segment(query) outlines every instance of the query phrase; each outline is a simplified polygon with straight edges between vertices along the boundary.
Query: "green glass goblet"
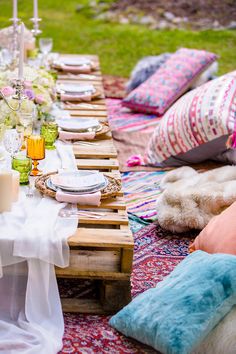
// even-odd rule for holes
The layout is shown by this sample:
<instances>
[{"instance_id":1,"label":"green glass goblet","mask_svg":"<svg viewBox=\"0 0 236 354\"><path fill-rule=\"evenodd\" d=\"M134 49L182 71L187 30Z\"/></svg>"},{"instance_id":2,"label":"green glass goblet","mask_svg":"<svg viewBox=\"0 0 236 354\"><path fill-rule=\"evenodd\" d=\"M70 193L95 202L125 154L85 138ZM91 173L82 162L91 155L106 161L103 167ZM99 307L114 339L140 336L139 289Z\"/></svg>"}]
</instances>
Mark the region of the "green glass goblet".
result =
<instances>
[{"instance_id":1,"label":"green glass goblet","mask_svg":"<svg viewBox=\"0 0 236 354\"><path fill-rule=\"evenodd\" d=\"M54 122L44 122L41 127L40 135L45 138L45 148L48 150L53 150L56 148L54 144L58 136L58 125Z\"/></svg>"},{"instance_id":2,"label":"green glass goblet","mask_svg":"<svg viewBox=\"0 0 236 354\"><path fill-rule=\"evenodd\" d=\"M22 154L16 154L12 159L12 169L18 171L20 174L20 184L23 185L27 185L29 182L29 176L32 166L32 162L31 158L29 158Z\"/></svg>"}]
</instances>

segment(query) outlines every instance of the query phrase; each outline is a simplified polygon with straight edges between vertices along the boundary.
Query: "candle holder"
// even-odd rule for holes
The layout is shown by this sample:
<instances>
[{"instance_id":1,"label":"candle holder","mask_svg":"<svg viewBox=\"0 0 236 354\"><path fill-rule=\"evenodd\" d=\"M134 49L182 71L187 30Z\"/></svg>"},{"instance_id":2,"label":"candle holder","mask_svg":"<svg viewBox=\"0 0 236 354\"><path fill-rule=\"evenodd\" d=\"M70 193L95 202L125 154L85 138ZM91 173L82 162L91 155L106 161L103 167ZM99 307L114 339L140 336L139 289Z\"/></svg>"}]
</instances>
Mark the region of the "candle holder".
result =
<instances>
[{"instance_id":1,"label":"candle holder","mask_svg":"<svg viewBox=\"0 0 236 354\"><path fill-rule=\"evenodd\" d=\"M30 20L33 24L33 29L31 31L34 36L35 37L36 37L42 33L42 32L39 28L39 21L40 23L42 19L40 18L31 18Z\"/></svg>"}]
</instances>

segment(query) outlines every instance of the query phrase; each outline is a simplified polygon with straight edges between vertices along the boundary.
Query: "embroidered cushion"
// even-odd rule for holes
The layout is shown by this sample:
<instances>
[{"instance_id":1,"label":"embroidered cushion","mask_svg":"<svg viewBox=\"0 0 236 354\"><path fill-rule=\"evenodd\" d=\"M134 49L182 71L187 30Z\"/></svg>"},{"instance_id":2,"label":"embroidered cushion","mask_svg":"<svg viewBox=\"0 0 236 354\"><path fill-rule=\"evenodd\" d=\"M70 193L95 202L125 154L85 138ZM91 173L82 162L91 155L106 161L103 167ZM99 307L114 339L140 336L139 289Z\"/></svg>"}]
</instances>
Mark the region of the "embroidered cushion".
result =
<instances>
[{"instance_id":1,"label":"embroidered cushion","mask_svg":"<svg viewBox=\"0 0 236 354\"><path fill-rule=\"evenodd\" d=\"M201 250L210 253L225 253L232 254L236 255L236 217L235 219L236 211L236 202L235 202L225 210L219 215L212 218L205 228L201 232L196 238L190 247L190 251Z\"/></svg>"},{"instance_id":2,"label":"embroidered cushion","mask_svg":"<svg viewBox=\"0 0 236 354\"><path fill-rule=\"evenodd\" d=\"M168 276L154 288L148 290L138 296L129 304L114 316L110 320L110 324L128 337L132 337L140 341L153 347L158 351L164 354L190 354L229 311L236 302L236 257L231 255L210 255L202 251L198 251L193 253L180 263L169 276Z\"/></svg>"},{"instance_id":3,"label":"embroidered cushion","mask_svg":"<svg viewBox=\"0 0 236 354\"><path fill-rule=\"evenodd\" d=\"M145 155L145 162L152 165L163 166L177 166L190 163L198 163L208 159L211 159L226 151L226 142L229 136L233 131L236 112L236 70L209 82L189 92L182 97L167 111L154 131Z\"/></svg>"},{"instance_id":4,"label":"embroidered cushion","mask_svg":"<svg viewBox=\"0 0 236 354\"><path fill-rule=\"evenodd\" d=\"M216 55L212 53L204 51L182 48L174 54L146 81L130 93L123 101L123 105L137 111L156 114L160 116L170 107L172 103L186 91L196 79L212 62L216 60Z\"/></svg>"},{"instance_id":5,"label":"embroidered cushion","mask_svg":"<svg viewBox=\"0 0 236 354\"><path fill-rule=\"evenodd\" d=\"M137 63L132 71L129 82L127 84L127 92L130 92L140 85L144 82L160 68L171 56L171 54L167 53L163 53L163 54L156 56L148 56L143 58Z\"/></svg>"}]
</instances>

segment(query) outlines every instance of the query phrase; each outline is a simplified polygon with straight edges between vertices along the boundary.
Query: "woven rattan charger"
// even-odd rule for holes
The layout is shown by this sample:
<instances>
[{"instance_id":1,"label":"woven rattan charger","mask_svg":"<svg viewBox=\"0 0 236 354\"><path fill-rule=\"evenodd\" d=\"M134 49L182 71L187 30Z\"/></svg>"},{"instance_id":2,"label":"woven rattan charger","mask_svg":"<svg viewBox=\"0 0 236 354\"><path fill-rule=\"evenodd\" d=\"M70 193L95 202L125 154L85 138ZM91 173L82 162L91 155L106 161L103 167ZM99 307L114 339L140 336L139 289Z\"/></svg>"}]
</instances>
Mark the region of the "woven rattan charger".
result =
<instances>
[{"instance_id":1,"label":"woven rattan charger","mask_svg":"<svg viewBox=\"0 0 236 354\"><path fill-rule=\"evenodd\" d=\"M121 189L121 180L104 174L108 181L108 185L102 190L101 191L101 200L102 200L117 196ZM35 182L35 186L42 194L56 199L56 192L48 188L46 184L46 181L51 175L59 173L57 172L52 172L43 175L37 178Z\"/></svg>"}]
</instances>

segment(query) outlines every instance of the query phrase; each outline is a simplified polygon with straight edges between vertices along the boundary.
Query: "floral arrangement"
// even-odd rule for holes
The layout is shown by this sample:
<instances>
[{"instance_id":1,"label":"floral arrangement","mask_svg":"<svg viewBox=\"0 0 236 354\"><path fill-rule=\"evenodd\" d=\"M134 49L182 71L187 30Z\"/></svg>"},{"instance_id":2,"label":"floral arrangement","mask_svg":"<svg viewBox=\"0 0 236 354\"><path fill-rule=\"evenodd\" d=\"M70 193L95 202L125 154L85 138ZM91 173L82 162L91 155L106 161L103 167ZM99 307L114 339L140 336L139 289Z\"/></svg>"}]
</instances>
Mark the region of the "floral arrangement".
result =
<instances>
[{"instance_id":1,"label":"floral arrangement","mask_svg":"<svg viewBox=\"0 0 236 354\"><path fill-rule=\"evenodd\" d=\"M38 119L48 115L52 107L53 102L56 98L55 93L55 82L53 77L50 73L43 69L36 69L29 66L24 66L24 75L25 79L24 86L24 94L26 98L22 102L21 108L21 112L30 113L36 110L37 112ZM18 101L13 99L12 97L15 93L15 90L10 85L13 80L17 77L17 70L12 71L8 71L0 72L0 89L2 93L6 96L11 106L17 107ZM0 121L5 120L8 125L14 126L18 122L19 118L19 112L12 112L4 101L5 100L0 100Z\"/></svg>"}]
</instances>

